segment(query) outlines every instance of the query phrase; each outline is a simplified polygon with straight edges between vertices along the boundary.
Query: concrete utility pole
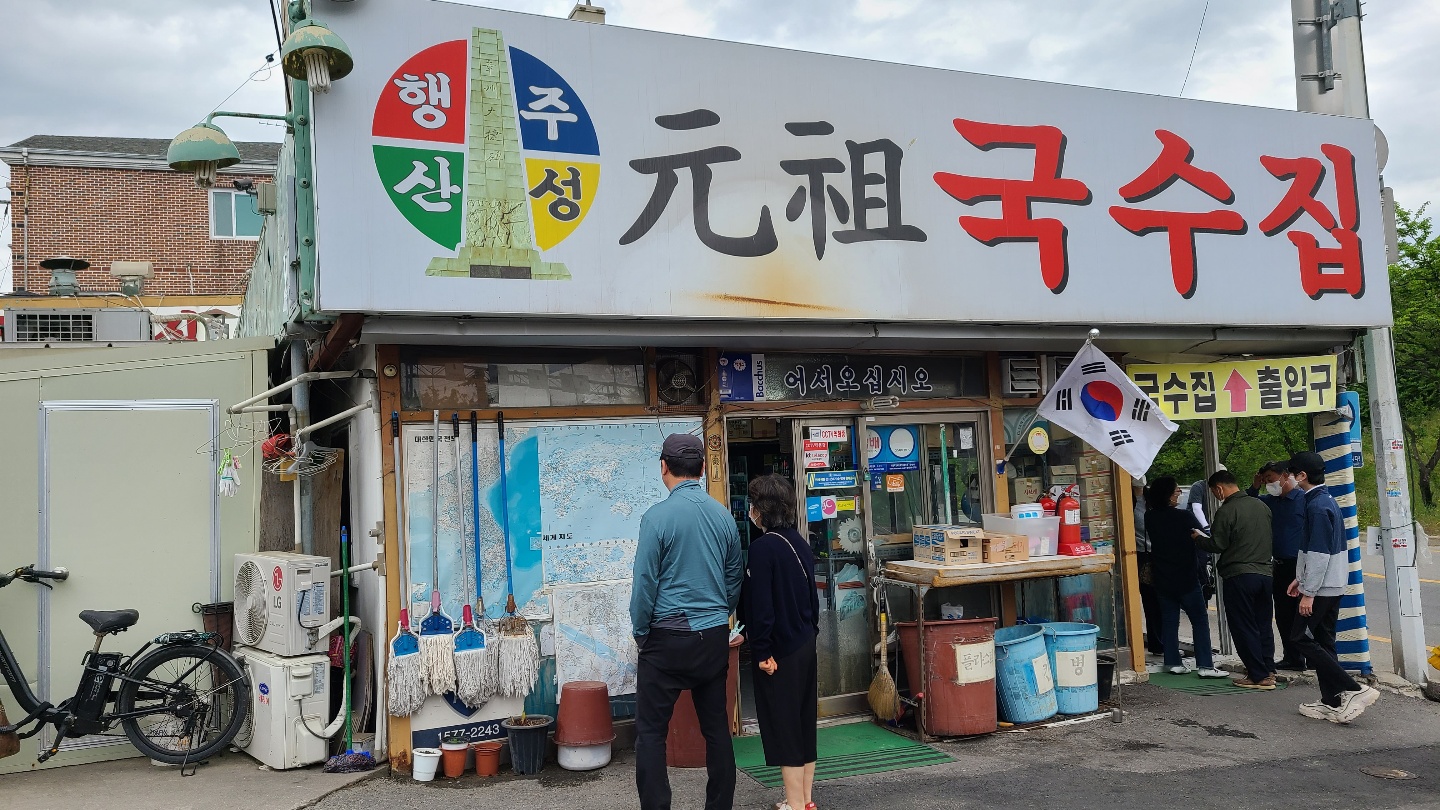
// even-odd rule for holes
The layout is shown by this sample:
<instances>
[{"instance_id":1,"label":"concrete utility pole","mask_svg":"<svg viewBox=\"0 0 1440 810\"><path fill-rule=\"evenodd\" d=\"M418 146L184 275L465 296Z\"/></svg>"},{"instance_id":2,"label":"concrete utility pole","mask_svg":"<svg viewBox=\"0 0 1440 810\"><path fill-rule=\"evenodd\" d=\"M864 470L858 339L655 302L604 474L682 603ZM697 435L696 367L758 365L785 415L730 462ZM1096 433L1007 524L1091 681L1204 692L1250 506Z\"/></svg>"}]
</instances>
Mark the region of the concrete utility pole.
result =
<instances>
[{"instance_id":1,"label":"concrete utility pole","mask_svg":"<svg viewBox=\"0 0 1440 810\"><path fill-rule=\"evenodd\" d=\"M1380 543L1383 552L1394 668L1402 678L1421 685L1426 681L1426 655L1405 447L1397 395L1392 330L1388 328L1369 329L1365 338L1365 371L1369 386L1371 428L1379 499ZM1294 26L1297 103L1300 110L1369 119L1359 0L1291 0Z\"/></svg>"}]
</instances>

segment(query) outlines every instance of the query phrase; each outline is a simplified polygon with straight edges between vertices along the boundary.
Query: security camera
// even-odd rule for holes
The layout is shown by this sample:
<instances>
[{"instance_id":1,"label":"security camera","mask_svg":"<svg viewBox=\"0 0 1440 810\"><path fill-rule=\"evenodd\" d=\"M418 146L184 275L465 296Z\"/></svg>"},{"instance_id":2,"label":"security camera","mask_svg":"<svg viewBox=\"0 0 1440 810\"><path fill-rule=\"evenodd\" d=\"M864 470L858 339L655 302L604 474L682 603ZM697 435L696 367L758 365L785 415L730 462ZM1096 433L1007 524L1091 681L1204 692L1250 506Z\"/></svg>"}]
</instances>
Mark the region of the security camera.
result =
<instances>
[{"instance_id":1,"label":"security camera","mask_svg":"<svg viewBox=\"0 0 1440 810\"><path fill-rule=\"evenodd\" d=\"M249 179L235 179L232 184L234 189L243 193L250 193L254 185L254 181Z\"/></svg>"}]
</instances>

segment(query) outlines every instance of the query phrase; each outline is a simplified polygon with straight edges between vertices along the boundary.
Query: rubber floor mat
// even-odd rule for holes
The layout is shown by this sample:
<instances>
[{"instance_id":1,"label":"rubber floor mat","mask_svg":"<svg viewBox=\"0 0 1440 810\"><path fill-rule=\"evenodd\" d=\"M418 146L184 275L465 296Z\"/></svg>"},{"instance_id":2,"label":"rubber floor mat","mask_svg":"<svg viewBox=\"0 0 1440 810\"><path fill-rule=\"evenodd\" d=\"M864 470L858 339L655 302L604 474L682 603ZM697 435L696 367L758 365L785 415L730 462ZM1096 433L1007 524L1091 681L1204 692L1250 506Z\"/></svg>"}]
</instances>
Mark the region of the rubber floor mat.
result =
<instances>
[{"instance_id":1,"label":"rubber floor mat","mask_svg":"<svg viewBox=\"0 0 1440 810\"><path fill-rule=\"evenodd\" d=\"M935 749L866 722L820 728L817 733L818 756L815 779L821 781L861 775L929 766L953 761L952 757ZM758 735L734 739L737 767L763 786L773 788L782 786L780 768L765 765L761 739Z\"/></svg>"},{"instance_id":2,"label":"rubber floor mat","mask_svg":"<svg viewBox=\"0 0 1440 810\"><path fill-rule=\"evenodd\" d=\"M1193 672L1185 675L1176 675L1166 672L1149 674L1149 683L1156 686L1195 695L1205 696L1261 693L1266 690L1257 690L1236 686L1231 678L1202 679ZM1284 689L1288 684L1283 681L1277 681L1277 689Z\"/></svg>"}]
</instances>

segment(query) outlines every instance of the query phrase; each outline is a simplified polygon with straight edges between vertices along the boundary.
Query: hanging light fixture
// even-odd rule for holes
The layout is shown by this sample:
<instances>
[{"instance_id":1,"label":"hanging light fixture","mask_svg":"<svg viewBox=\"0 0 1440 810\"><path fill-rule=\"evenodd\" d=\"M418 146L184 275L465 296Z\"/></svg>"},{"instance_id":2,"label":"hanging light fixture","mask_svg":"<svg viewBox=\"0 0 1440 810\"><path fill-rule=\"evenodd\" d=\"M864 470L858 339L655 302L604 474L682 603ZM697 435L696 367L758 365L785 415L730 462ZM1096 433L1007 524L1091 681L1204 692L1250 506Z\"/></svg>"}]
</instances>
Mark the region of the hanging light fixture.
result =
<instances>
[{"instance_id":1,"label":"hanging light fixture","mask_svg":"<svg viewBox=\"0 0 1440 810\"><path fill-rule=\"evenodd\" d=\"M353 59L344 41L330 29L313 20L307 19L298 22L283 44L281 55L282 68L285 74L292 78L306 81L316 91L327 92L332 81L348 75L353 70Z\"/></svg>"},{"instance_id":2,"label":"hanging light fixture","mask_svg":"<svg viewBox=\"0 0 1440 810\"><path fill-rule=\"evenodd\" d=\"M185 130L173 139L167 151L167 164L176 171L194 173L197 187L207 188L214 185L219 170L240 163L241 159L235 145L219 127L207 121Z\"/></svg>"}]
</instances>

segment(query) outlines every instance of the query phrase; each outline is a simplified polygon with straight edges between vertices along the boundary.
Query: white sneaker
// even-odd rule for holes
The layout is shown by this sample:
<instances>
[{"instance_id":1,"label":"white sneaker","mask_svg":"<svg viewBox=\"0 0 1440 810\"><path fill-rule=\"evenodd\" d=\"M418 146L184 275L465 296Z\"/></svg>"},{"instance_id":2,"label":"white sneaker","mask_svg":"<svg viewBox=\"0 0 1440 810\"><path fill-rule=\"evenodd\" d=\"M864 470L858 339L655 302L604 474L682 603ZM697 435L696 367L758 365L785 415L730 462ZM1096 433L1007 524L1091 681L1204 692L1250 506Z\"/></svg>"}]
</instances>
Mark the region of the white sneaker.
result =
<instances>
[{"instance_id":1,"label":"white sneaker","mask_svg":"<svg viewBox=\"0 0 1440 810\"><path fill-rule=\"evenodd\" d=\"M1338 722L1347 723L1359 717L1370 706L1378 700L1380 693L1374 688L1362 685L1360 690L1344 692L1341 697L1341 705L1337 708Z\"/></svg>"},{"instance_id":2,"label":"white sneaker","mask_svg":"<svg viewBox=\"0 0 1440 810\"><path fill-rule=\"evenodd\" d=\"M1311 703L1307 703L1299 705L1299 713L1303 716L1314 719L1323 720L1339 723L1338 714L1337 710L1319 701Z\"/></svg>"},{"instance_id":3,"label":"white sneaker","mask_svg":"<svg viewBox=\"0 0 1440 810\"><path fill-rule=\"evenodd\" d=\"M1170 674L1177 675L1184 675L1189 674L1191 670L1181 664L1180 666L1176 666L1168 667L1167 670Z\"/></svg>"},{"instance_id":4,"label":"white sneaker","mask_svg":"<svg viewBox=\"0 0 1440 810\"><path fill-rule=\"evenodd\" d=\"M1221 669L1213 667L1197 669L1197 674L1200 678L1217 679L1229 677L1229 673Z\"/></svg>"}]
</instances>

